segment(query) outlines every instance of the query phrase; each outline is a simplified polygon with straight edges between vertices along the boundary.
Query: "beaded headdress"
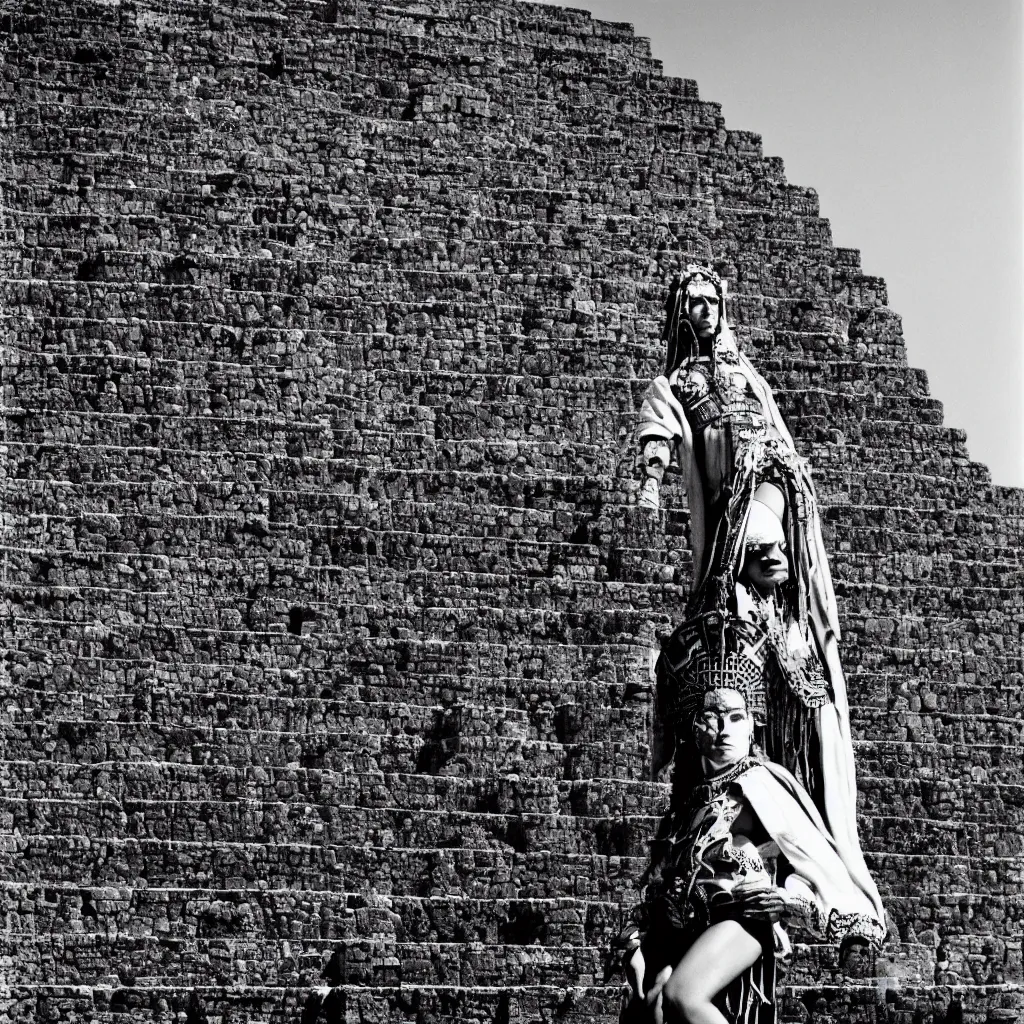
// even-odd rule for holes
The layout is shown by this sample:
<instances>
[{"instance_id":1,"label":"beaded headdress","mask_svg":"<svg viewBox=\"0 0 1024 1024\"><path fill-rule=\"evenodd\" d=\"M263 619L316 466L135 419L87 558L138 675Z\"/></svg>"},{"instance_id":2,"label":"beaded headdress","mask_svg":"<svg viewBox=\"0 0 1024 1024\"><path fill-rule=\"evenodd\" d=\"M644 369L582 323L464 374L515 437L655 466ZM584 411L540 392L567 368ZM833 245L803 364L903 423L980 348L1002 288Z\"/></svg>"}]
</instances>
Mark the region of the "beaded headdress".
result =
<instances>
[{"instance_id":1,"label":"beaded headdress","mask_svg":"<svg viewBox=\"0 0 1024 1024\"><path fill-rule=\"evenodd\" d=\"M679 724L687 727L703 704L705 693L719 689L733 689L743 695L749 713L761 724L765 721L767 710L765 670L769 649L767 633L751 622L713 611L683 622L665 643L663 653L667 669L674 684L672 700L674 716Z\"/></svg>"}]
</instances>

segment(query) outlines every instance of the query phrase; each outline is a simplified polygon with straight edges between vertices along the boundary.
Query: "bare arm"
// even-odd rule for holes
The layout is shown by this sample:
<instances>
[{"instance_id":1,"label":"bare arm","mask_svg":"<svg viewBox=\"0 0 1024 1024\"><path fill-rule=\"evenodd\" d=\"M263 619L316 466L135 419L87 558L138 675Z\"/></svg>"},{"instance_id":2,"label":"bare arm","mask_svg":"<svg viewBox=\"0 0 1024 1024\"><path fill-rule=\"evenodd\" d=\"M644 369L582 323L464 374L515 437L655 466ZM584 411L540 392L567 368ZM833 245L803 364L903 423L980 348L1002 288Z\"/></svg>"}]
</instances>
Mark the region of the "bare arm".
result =
<instances>
[{"instance_id":1,"label":"bare arm","mask_svg":"<svg viewBox=\"0 0 1024 1024\"><path fill-rule=\"evenodd\" d=\"M630 953L626 953L623 959L623 968L626 980L633 992L634 996L642 997L646 964L641 950L639 946Z\"/></svg>"},{"instance_id":2,"label":"bare arm","mask_svg":"<svg viewBox=\"0 0 1024 1024\"><path fill-rule=\"evenodd\" d=\"M642 478L641 490L638 502L641 506L654 509L660 508L660 487L665 472L672 460L674 450L681 441L688 442L689 429L683 409L674 394L668 378L660 376L653 380L647 391L641 408L636 438L639 449L638 463Z\"/></svg>"},{"instance_id":3,"label":"bare arm","mask_svg":"<svg viewBox=\"0 0 1024 1024\"><path fill-rule=\"evenodd\" d=\"M652 439L645 441L640 459L641 467L644 475L638 502L640 506L656 510L660 508L660 489L664 474L671 460L671 448L665 439Z\"/></svg>"}]
</instances>

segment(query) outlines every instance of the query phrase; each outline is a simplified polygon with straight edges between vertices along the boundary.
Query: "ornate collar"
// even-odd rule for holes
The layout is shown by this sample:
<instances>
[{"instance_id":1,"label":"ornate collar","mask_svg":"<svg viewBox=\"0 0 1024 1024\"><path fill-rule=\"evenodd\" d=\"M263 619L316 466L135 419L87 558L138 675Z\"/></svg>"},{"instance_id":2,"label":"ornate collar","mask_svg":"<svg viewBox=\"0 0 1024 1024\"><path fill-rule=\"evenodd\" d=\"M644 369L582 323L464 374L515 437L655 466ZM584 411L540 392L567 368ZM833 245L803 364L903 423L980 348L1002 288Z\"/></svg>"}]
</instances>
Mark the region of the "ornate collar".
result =
<instances>
[{"instance_id":1,"label":"ornate collar","mask_svg":"<svg viewBox=\"0 0 1024 1024\"><path fill-rule=\"evenodd\" d=\"M720 795L740 776L751 768L761 764L753 755L748 755L713 777L704 779L704 782L694 787L691 798L696 806L702 806L709 803Z\"/></svg>"}]
</instances>

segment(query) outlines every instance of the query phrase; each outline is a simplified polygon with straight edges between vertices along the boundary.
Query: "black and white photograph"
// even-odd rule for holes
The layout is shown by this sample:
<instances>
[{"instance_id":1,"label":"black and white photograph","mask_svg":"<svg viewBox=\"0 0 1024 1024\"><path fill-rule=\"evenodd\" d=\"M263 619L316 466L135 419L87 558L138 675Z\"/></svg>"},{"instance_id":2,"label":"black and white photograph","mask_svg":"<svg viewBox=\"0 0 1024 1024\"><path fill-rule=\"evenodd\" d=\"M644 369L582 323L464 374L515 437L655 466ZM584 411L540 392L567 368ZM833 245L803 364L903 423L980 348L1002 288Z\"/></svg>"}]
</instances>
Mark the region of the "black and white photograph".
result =
<instances>
[{"instance_id":1,"label":"black and white photograph","mask_svg":"<svg viewBox=\"0 0 1024 1024\"><path fill-rule=\"evenodd\" d=\"M570 0L0 0L0 1024L1024 1024L1024 8L1018 0Z\"/></svg>"}]
</instances>

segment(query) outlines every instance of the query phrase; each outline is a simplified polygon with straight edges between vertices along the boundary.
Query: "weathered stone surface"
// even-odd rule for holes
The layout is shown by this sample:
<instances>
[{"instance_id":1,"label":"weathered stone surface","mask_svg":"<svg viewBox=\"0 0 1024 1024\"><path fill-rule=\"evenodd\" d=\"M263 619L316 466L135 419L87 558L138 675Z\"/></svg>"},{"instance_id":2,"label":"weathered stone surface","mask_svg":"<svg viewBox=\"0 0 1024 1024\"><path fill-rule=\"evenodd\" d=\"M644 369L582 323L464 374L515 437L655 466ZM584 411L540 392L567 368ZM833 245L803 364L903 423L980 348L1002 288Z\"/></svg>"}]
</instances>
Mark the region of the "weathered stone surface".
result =
<instances>
[{"instance_id":1,"label":"weathered stone surface","mask_svg":"<svg viewBox=\"0 0 1024 1024\"><path fill-rule=\"evenodd\" d=\"M3 614L0 948L7 1019L30 1021L501 1021L618 1019L618 980L606 972L605 943L636 893L648 839L668 791L649 780L650 648L679 611L691 569L681 488L668 484L660 517L635 508L629 435L642 392L661 363L660 321L667 274L689 258L714 259L731 284L730 316L815 471L840 605L860 776L862 842L894 925L891 946L846 975L828 947L800 946L783 990L785 1021L1014 1022L1024 1013L1021 663L1024 493L994 487L904 354L900 320L854 250L835 248L813 190L791 185L755 135L730 130L692 82L664 77L645 40L577 11L470 0L233 4L45 1L6 7L0 17L2 375Z\"/></svg>"}]
</instances>

